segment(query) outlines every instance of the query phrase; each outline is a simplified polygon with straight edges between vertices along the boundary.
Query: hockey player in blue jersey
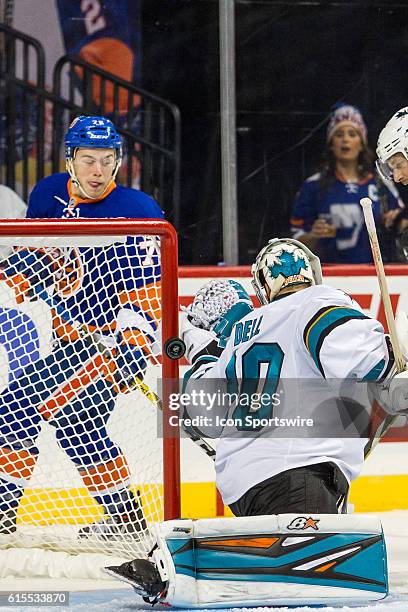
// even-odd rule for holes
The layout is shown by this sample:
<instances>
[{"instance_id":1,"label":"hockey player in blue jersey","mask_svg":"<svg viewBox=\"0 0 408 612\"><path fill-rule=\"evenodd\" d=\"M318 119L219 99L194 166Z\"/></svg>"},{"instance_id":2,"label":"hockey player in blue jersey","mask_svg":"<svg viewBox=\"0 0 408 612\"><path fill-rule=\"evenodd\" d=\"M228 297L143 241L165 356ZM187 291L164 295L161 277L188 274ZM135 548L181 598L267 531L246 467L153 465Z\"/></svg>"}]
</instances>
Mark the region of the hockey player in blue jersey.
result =
<instances>
[{"instance_id":1,"label":"hockey player in blue jersey","mask_svg":"<svg viewBox=\"0 0 408 612\"><path fill-rule=\"evenodd\" d=\"M65 146L67 173L55 174L40 181L34 189L30 197L27 214L27 218L97 218L116 217L139 218L163 218L163 214L157 203L143 192L130 188L126 188L115 183L115 179L122 159L122 146L121 139L110 120L100 117L80 117L74 120L65 137Z\"/></svg>"},{"instance_id":2,"label":"hockey player in blue jersey","mask_svg":"<svg viewBox=\"0 0 408 612\"><path fill-rule=\"evenodd\" d=\"M54 427L58 443L74 464L93 498L104 510L104 518L99 522L82 527L80 537L96 536L106 539L123 535L136 537L147 529L138 493L129 488L130 474L126 456L107 434L106 425L119 393L129 392L136 377L143 378L160 320L159 291L160 270L157 252L149 239L128 237L125 243L106 248L69 247L34 249L22 247L10 257L3 271L7 284L15 290L17 302L52 294L55 305L53 323L54 344L52 354L31 364L0 394L0 442L2 454L10 459L0 465L0 530L4 533L15 531L18 504L36 464L38 453L36 442L42 424L45 420ZM115 180L121 161L121 139L112 123L103 117L82 117L73 122L65 137L67 173L55 174L40 181L33 191L29 202L27 217L68 219L117 217L130 218L162 218L163 214L156 202L145 193L116 185ZM102 357L97 342L88 342L92 333L107 348ZM89 331L89 335L79 334L77 324ZM110 349L114 332L115 346Z\"/></svg>"}]
</instances>

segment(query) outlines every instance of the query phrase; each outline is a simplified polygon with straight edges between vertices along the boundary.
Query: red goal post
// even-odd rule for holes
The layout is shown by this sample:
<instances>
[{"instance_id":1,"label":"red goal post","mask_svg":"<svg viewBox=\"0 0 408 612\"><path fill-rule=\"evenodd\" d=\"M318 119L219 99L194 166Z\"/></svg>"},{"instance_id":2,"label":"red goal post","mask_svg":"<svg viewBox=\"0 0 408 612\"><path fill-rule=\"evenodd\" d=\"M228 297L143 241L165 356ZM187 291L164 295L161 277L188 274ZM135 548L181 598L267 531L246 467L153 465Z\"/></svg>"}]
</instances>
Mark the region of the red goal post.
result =
<instances>
[{"instance_id":1,"label":"red goal post","mask_svg":"<svg viewBox=\"0 0 408 612\"><path fill-rule=\"evenodd\" d=\"M178 361L169 359L162 348L168 339L178 336L178 287L177 282L178 272L177 236L173 227L167 222L163 220L121 219L107 219L45 220L41 219L29 220L0 220L0 244L13 244L14 238L17 246L21 242L28 245L27 238L43 238L55 237L58 245L58 239L65 237L65 243L69 244L70 236L75 244L80 236L98 239L102 237L160 237L160 259L159 270L161 281L161 335L162 351L158 358L161 368L160 377L164 380L178 380ZM162 513L164 519L176 518L180 516L180 456L179 437L173 429L171 436L166 436L164 427L163 444L163 489L164 507ZM168 404L163 397L163 423L168 422ZM146 496L150 499L151 493ZM4 241L7 236L8 242Z\"/></svg>"}]
</instances>

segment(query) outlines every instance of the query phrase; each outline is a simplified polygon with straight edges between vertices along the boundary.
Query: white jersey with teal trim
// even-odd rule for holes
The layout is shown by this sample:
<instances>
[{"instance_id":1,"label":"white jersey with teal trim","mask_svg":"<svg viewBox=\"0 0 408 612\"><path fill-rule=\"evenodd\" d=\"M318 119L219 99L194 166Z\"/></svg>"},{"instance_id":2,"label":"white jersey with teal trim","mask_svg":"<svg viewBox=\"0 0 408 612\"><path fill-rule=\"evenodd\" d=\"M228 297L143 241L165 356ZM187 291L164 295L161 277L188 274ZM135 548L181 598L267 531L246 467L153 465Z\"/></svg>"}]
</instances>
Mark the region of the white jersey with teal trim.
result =
<instances>
[{"instance_id":1,"label":"white jersey with teal trim","mask_svg":"<svg viewBox=\"0 0 408 612\"><path fill-rule=\"evenodd\" d=\"M190 375L185 391L192 390L195 379L227 379L230 392L234 387L234 381L240 381L241 394L245 379L261 378L261 384L267 385L269 378L278 390L291 382L292 386L298 386L296 406L291 393L291 401L286 403L281 392L279 406L272 411L281 416L301 416L306 411L310 416L313 402L319 405L318 414L314 410L313 417L329 427L328 412L315 396L302 388L303 379L315 379L322 386L339 379L375 380L383 376L389 366L389 356L383 328L379 322L366 316L358 304L343 292L324 285L307 288L277 300L250 313L237 324L220 358L215 361L204 361ZM290 433L278 436L258 430L256 436L247 437L245 432L234 430L234 420L232 425L216 434L222 436L218 444L216 462L217 484L225 503L229 504L237 500L254 485L286 470L329 461L336 463L349 481L354 479L362 468L366 438L350 437L291 437ZM188 416L201 415L203 411L195 406L188 406ZM205 435L209 433L200 422L200 429Z\"/></svg>"}]
</instances>

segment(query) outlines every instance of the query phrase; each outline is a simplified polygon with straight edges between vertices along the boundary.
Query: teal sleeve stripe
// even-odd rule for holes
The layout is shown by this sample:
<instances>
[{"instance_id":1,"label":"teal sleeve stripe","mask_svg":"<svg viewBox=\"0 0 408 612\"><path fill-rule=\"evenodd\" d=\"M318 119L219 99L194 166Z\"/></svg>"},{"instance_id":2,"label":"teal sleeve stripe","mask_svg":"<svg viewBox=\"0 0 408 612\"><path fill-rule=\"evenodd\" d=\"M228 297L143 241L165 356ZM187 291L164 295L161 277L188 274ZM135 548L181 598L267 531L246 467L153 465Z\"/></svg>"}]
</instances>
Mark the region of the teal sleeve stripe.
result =
<instances>
[{"instance_id":1,"label":"teal sleeve stripe","mask_svg":"<svg viewBox=\"0 0 408 612\"><path fill-rule=\"evenodd\" d=\"M188 382L191 377L201 365L205 364L209 364L217 361L218 358L210 355L206 355L198 358L194 364L184 375L183 379L182 392L184 393ZM197 379L200 378L205 374L205 369L204 372L196 377Z\"/></svg>"},{"instance_id":2,"label":"teal sleeve stripe","mask_svg":"<svg viewBox=\"0 0 408 612\"><path fill-rule=\"evenodd\" d=\"M231 358L226 367L226 371L227 387L229 393L238 393L239 388L238 383L236 371L236 354L234 353Z\"/></svg>"},{"instance_id":3,"label":"teal sleeve stripe","mask_svg":"<svg viewBox=\"0 0 408 612\"><path fill-rule=\"evenodd\" d=\"M306 327L304 336L306 346L310 353L316 365L324 376L324 372L320 360L320 350L324 340L331 331L340 325L345 323L350 320L355 319L364 319L369 318L363 313L354 309L345 307L332 306L319 312L319 317L315 315Z\"/></svg>"},{"instance_id":4,"label":"teal sleeve stripe","mask_svg":"<svg viewBox=\"0 0 408 612\"><path fill-rule=\"evenodd\" d=\"M382 359L364 376L363 381L369 381L378 380L380 377L385 367L385 361L386 360Z\"/></svg>"}]
</instances>

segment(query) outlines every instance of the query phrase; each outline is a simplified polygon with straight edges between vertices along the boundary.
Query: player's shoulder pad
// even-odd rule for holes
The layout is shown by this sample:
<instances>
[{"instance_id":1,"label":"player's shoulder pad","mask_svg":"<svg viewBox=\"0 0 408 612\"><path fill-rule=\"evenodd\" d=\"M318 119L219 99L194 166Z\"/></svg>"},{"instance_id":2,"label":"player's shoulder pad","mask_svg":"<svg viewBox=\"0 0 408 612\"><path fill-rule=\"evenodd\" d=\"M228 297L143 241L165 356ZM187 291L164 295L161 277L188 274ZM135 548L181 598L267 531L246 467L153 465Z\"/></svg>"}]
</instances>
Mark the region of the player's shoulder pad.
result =
<instances>
[{"instance_id":1,"label":"player's shoulder pad","mask_svg":"<svg viewBox=\"0 0 408 612\"><path fill-rule=\"evenodd\" d=\"M307 302L328 302L340 305L348 305L362 309L353 299L350 295L343 291L334 287L323 284L321 285L315 285L307 289Z\"/></svg>"},{"instance_id":2,"label":"player's shoulder pad","mask_svg":"<svg viewBox=\"0 0 408 612\"><path fill-rule=\"evenodd\" d=\"M40 180L36 185L30 194L26 216L30 218L49 217L54 217L54 207L58 200L67 201L69 197L67 185L69 178L69 173L56 173Z\"/></svg>"}]
</instances>

